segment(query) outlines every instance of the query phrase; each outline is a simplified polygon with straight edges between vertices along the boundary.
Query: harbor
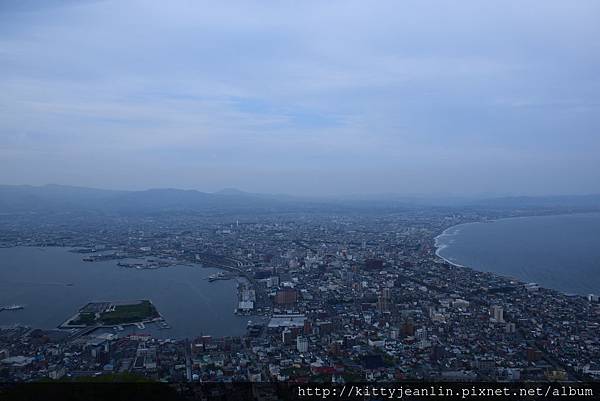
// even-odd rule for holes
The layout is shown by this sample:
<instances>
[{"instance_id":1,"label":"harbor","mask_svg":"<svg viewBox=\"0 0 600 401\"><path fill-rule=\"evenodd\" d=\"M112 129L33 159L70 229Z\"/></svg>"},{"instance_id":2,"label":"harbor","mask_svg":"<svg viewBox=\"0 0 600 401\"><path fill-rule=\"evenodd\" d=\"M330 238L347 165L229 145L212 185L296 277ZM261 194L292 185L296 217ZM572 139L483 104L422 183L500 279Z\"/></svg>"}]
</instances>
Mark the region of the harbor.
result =
<instances>
[{"instance_id":1,"label":"harbor","mask_svg":"<svg viewBox=\"0 0 600 401\"><path fill-rule=\"evenodd\" d=\"M21 324L46 329L54 329L75 313L84 305L92 301L133 300L150 299L167 323L155 322L151 324L145 323L144 331L161 338L180 338L191 337L201 332L212 335L245 334L247 318L231 313L238 303L236 287L237 279L209 281L208 277L224 271L207 265L201 267L188 261L177 262L169 260L170 255L164 253L142 258L130 257L126 259L89 262L82 261L82 253L72 252L72 248L59 248L53 247L27 248L15 247L0 250L6 267L0 274L0 306L21 305L26 307L22 310L9 310L0 312L0 326L5 325ZM167 261L173 266L157 269L140 269L117 266L117 262L130 263L140 263ZM135 325L127 325L122 331L105 328L114 333L141 332ZM129 254L136 253L128 249L122 252Z\"/></svg>"}]
</instances>

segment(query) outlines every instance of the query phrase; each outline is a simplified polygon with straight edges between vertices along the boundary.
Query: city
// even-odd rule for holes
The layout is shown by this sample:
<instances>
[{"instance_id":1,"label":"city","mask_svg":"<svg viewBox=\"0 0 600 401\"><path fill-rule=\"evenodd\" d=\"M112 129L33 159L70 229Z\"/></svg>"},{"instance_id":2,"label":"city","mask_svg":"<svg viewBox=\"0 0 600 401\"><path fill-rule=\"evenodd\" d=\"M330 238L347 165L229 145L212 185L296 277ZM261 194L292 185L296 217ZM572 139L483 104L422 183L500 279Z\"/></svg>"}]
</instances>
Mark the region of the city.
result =
<instances>
[{"instance_id":1,"label":"city","mask_svg":"<svg viewBox=\"0 0 600 401\"><path fill-rule=\"evenodd\" d=\"M166 269L173 263L218 266L238 281L238 313L248 317L247 335L233 337L157 338L139 329L134 333L83 331L16 326L0 328L0 376L3 381L74 380L79 377L143 377L153 381L180 382L318 382L339 383L365 381L430 380L455 381L600 380L600 304L596 295L575 296L451 264L436 255L435 237L448 227L465 222L499 217L490 212L416 210L391 213L237 216L183 215L179 218L154 216L105 219L97 227L90 218L76 227L77 217L59 229L55 224L23 216L5 219L0 237L3 246L70 247L88 261L109 259L117 270L119 261L130 258L164 262L155 268Z\"/></svg>"}]
</instances>

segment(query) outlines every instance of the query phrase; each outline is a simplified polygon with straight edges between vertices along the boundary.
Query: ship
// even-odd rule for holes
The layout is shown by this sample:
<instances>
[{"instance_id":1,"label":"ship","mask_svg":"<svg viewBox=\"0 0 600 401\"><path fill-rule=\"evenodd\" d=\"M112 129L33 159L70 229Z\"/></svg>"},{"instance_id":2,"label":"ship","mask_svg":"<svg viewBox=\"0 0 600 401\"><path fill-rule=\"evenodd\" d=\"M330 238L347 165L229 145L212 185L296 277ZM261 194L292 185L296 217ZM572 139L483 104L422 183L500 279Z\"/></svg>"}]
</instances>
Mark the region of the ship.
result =
<instances>
[{"instance_id":1,"label":"ship","mask_svg":"<svg viewBox=\"0 0 600 401\"><path fill-rule=\"evenodd\" d=\"M225 278L225 276L223 272L220 272L220 273L209 276L208 281L211 282L221 279Z\"/></svg>"},{"instance_id":2,"label":"ship","mask_svg":"<svg viewBox=\"0 0 600 401\"><path fill-rule=\"evenodd\" d=\"M0 311L7 310L20 310L25 308L25 306L24 305L20 305L14 304L12 305L0 306Z\"/></svg>"}]
</instances>

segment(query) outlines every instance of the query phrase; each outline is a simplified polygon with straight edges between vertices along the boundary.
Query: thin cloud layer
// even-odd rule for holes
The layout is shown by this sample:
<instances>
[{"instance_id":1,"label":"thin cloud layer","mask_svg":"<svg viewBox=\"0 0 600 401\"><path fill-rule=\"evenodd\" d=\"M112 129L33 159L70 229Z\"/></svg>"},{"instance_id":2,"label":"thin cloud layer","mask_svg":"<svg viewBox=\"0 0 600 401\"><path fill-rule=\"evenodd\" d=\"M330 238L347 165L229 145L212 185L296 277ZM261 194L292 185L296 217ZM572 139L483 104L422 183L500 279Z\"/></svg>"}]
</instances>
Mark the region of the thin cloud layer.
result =
<instances>
[{"instance_id":1,"label":"thin cloud layer","mask_svg":"<svg viewBox=\"0 0 600 401\"><path fill-rule=\"evenodd\" d=\"M6 1L0 10L0 182L42 184L49 182L115 188L181 187L211 191L230 186L252 191L318 195L375 192L424 193L587 193L600 191L600 112L600 23L600 5L595 1L561 2L451 2L395 1L371 3L355 1L309 2L168 2L104 1L47 3Z\"/></svg>"}]
</instances>

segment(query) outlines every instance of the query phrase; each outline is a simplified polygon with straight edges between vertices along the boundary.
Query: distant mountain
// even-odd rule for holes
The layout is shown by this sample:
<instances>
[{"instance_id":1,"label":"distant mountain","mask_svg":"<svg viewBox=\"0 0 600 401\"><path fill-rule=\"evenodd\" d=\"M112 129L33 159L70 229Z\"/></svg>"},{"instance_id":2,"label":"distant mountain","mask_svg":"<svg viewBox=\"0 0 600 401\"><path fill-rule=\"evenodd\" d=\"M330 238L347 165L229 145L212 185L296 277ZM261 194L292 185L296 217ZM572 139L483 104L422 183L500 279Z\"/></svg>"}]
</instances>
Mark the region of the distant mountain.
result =
<instances>
[{"instance_id":1,"label":"distant mountain","mask_svg":"<svg viewBox=\"0 0 600 401\"><path fill-rule=\"evenodd\" d=\"M109 211L128 212L157 212L180 211L228 211L269 210L275 208L285 208L285 204L275 199L265 198L260 197L240 191L235 193L229 192L206 193L194 190L162 189L153 189L149 190L130 192L109 201L106 206Z\"/></svg>"},{"instance_id":2,"label":"distant mountain","mask_svg":"<svg viewBox=\"0 0 600 401\"><path fill-rule=\"evenodd\" d=\"M42 186L18 186L0 185L0 213L42 211L61 211L74 209L77 210L95 208L101 207L104 203L127 193L126 191L120 191L88 188L50 184Z\"/></svg>"},{"instance_id":3,"label":"distant mountain","mask_svg":"<svg viewBox=\"0 0 600 401\"><path fill-rule=\"evenodd\" d=\"M572 195L550 196L525 196L503 197L479 200L471 203L471 205L489 208L543 208L574 208L578 209L583 208L600 208L600 194L591 194L589 195Z\"/></svg>"},{"instance_id":4,"label":"distant mountain","mask_svg":"<svg viewBox=\"0 0 600 401\"><path fill-rule=\"evenodd\" d=\"M306 198L277 194L256 194L229 188L213 193L207 193L194 190L166 189L152 189L140 191L121 191L57 185L33 186L18 186L0 185L0 214L39 212L74 212L78 211L126 214L139 214L173 212L305 212L316 211L323 212L401 210L433 207L495 209L552 208L580 210L600 210L600 195L529 197L507 197L476 200L464 197L404 196L393 194L351 196L344 198Z\"/></svg>"},{"instance_id":5,"label":"distant mountain","mask_svg":"<svg viewBox=\"0 0 600 401\"><path fill-rule=\"evenodd\" d=\"M166 189L152 189L140 191L118 191L56 185L34 186L16 186L0 185L0 213L51 212L90 211L128 214L196 211L197 212L229 212L254 211L258 212L277 211L288 211L301 206L298 202L280 199L276 196L246 193L242 191L230 189L212 193L207 193L194 190Z\"/></svg>"},{"instance_id":6,"label":"distant mountain","mask_svg":"<svg viewBox=\"0 0 600 401\"><path fill-rule=\"evenodd\" d=\"M443 206L447 207L454 206L462 206L472 203L481 197L468 196L432 195L405 195L394 193L380 193L376 194L355 194L337 198L334 198L341 202L370 203L385 205L423 206Z\"/></svg>"}]
</instances>

